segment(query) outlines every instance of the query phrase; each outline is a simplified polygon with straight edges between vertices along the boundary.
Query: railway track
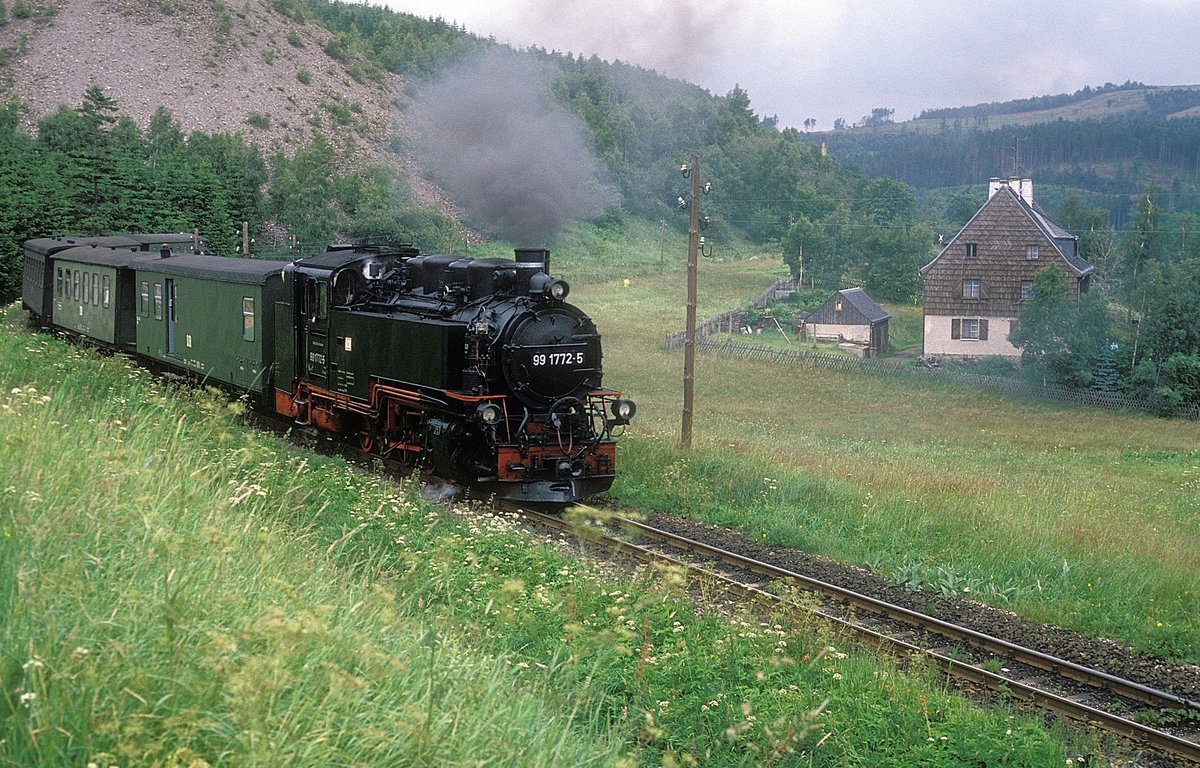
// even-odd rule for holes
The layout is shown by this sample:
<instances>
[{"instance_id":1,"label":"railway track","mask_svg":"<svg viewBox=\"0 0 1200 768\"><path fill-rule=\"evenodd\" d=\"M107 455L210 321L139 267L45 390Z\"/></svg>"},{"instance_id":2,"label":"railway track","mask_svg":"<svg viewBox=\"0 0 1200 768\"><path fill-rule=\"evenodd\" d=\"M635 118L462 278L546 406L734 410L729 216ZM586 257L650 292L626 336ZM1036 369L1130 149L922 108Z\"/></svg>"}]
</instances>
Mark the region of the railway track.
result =
<instances>
[{"instance_id":1,"label":"railway track","mask_svg":"<svg viewBox=\"0 0 1200 768\"><path fill-rule=\"evenodd\" d=\"M933 617L627 518L616 518L606 528L588 527L588 541L645 562L668 562L688 569L696 578L718 583L721 588L742 598L814 612L868 645L903 656L919 653L967 686L1024 701L1060 716L1114 733L1178 764L1200 765L1200 741L1173 734L1141 721L1173 718L1200 722L1200 703ZM577 526L557 516L521 510L530 521L557 530L575 531ZM815 604L802 604L767 589L774 585L785 585L818 598Z\"/></svg>"}]
</instances>

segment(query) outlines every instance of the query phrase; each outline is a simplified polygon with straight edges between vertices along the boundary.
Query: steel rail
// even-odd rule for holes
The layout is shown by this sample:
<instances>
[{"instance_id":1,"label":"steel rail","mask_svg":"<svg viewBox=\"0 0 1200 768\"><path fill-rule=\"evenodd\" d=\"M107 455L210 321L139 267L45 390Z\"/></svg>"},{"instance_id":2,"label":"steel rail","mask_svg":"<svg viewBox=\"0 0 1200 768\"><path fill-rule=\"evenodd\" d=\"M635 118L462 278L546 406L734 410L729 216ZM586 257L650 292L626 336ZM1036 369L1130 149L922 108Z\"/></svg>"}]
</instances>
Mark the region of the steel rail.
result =
<instances>
[{"instance_id":1,"label":"steel rail","mask_svg":"<svg viewBox=\"0 0 1200 768\"><path fill-rule=\"evenodd\" d=\"M1017 698L1076 721L1094 725L1195 765L1200 765L1200 743L1190 741L1037 687L1029 681L1003 676L946 655L935 649L921 647L893 634L887 634L821 609L803 605L724 575L599 531L588 531L586 539L645 562L666 562L695 572L704 578L721 583L724 588L748 598L785 605L817 615L864 638L880 648L921 654L933 660L944 672L987 689ZM1031 666L1098 687L1152 707L1200 709L1196 702L971 630L834 585L625 518L614 520L624 528L771 578L790 580L846 603L941 636L966 640L976 647L1009 657ZM562 531L577 530L575 526L556 516L522 510L522 514L546 526Z\"/></svg>"}]
</instances>

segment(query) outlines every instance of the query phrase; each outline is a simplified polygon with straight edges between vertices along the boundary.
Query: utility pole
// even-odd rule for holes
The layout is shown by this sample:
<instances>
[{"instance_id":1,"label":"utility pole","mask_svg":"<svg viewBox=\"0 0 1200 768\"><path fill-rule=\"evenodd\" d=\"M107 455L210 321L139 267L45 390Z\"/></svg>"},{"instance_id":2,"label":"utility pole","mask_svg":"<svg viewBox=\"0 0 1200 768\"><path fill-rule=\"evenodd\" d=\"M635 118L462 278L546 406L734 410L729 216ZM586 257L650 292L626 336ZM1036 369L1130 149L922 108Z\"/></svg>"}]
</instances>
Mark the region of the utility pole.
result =
<instances>
[{"instance_id":1,"label":"utility pole","mask_svg":"<svg viewBox=\"0 0 1200 768\"><path fill-rule=\"evenodd\" d=\"M660 219L660 239L659 237L660 255L659 271L660 277L664 272L665 248L666 223L665 219Z\"/></svg>"},{"instance_id":2,"label":"utility pole","mask_svg":"<svg viewBox=\"0 0 1200 768\"><path fill-rule=\"evenodd\" d=\"M694 391L697 294L697 258L700 226L699 205L701 190L699 154L693 155L690 168L691 189L688 258L687 264L688 272L687 284L686 329L684 352L684 397L680 446L686 450L691 449Z\"/></svg>"}]
</instances>

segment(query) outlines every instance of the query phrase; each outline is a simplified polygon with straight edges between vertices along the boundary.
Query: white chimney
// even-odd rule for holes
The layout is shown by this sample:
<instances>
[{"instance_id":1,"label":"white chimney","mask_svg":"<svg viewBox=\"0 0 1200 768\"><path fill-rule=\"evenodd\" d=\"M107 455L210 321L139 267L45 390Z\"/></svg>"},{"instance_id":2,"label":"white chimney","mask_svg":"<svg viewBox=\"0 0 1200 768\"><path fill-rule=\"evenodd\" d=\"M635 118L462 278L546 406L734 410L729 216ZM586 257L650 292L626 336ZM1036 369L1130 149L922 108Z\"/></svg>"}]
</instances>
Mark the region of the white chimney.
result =
<instances>
[{"instance_id":1,"label":"white chimney","mask_svg":"<svg viewBox=\"0 0 1200 768\"><path fill-rule=\"evenodd\" d=\"M1033 196L1033 185L1031 179L1026 178L1019 181L1020 186L1019 189L1021 197L1032 207L1034 201Z\"/></svg>"},{"instance_id":2,"label":"white chimney","mask_svg":"<svg viewBox=\"0 0 1200 768\"><path fill-rule=\"evenodd\" d=\"M1029 205L1033 206L1033 185L1031 179L1024 179L1017 177L1011 177L1007 179L1003 179L996 177L989 178L988 199L995 195L1001 188L1006 186L1011 188L1015 192Z\"/></svg>"}]
</instances>

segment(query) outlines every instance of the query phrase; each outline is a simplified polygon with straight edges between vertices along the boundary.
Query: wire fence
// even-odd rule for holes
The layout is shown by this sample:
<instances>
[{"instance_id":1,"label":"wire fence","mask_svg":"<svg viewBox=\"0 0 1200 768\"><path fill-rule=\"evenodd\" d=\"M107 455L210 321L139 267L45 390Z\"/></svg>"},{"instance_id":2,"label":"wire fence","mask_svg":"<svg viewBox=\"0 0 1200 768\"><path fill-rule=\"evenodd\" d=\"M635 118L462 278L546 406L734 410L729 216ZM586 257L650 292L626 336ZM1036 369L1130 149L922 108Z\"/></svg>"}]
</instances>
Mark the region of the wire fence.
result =
<instances>
[{"instance_id":1,"label":"wire fence","mask_svg":"<svg viewBox=\"0 0 1200 768\"><path fill-rule=\"evenodd\" d=\"M1044 400L1069 405L1094 407L1108 410L1159 413L1161 408L1146 399L1120 393L1078 389L1052 384L1040 384L1010 377L981 375L932 367L913 361L903 362L830 354L809 349L786 349L742 342L731 339L710 339L715 334L735 334L746 326L746 310L738 309L717 316L697 325L696 350L715 355L785 365L875 375L904 376L970 386L1000 394ZM755 301L754 306L761 309L778 291L789 290L789 278L775 283ZM667 350L682 348L686 339L685 330L666 333L665 344ZM1179 407L1175 416L1200 421L1200 405L1190 404Z\"/></svg>"}]
</instances>

